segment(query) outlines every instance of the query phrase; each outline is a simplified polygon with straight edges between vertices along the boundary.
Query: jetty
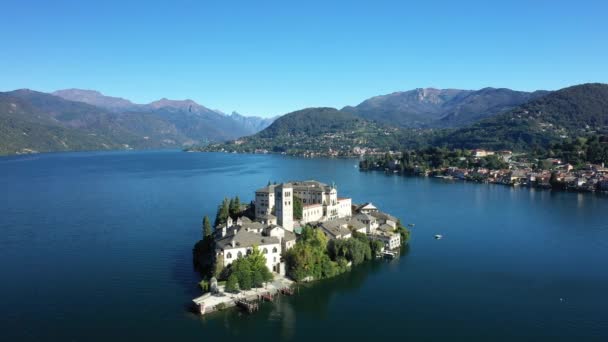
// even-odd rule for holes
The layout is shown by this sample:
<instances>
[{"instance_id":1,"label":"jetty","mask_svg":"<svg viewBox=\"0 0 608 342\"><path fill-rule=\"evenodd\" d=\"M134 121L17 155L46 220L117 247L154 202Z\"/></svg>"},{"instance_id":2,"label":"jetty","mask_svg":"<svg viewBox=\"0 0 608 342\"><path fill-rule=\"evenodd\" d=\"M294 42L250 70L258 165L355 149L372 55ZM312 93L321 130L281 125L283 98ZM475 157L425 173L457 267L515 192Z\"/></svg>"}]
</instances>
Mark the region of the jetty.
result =
<instances>
[{"instance_id":1,"label":"jetty","mask_svg":"<svg viewBox=\"0 0 608 342\"><path fill-rule=\"evenodd\" d=\"M238 307L249 313L259 310L260 301L273 301L277 295L293 295L294 291L291 286L293 285L293 281L275 273L275 279L271 282L266 284L264 288L260 288L243 291L237 294L225 292L225 285L219 285L217 293L207 293L192 300L197 313L201 315L206 315L213 312L233 307Z\"/></svg>"},{"instance_id":2,"label":"jetty","mask_svg":"<svg viewBox=\"0 0 608 342\"><path fill-rule=\"evenodd\" d=\"M381 253L384 258L390 259L394 259L398 255L397 252L392 251L388 250L385 251Z\"/></svg>"},{"instance_id":3,"label":"jetty","mask_svg":"<svg viewBox=\"0 0 608 342\"><path fill-rule=\"evenodd\" d=\"M239 307L243 308L245 310L249 313L251 313L259 310L259 303L256 301L244 299L241 299L236 301L236 305Z\"/></svg>"}]
</instances>

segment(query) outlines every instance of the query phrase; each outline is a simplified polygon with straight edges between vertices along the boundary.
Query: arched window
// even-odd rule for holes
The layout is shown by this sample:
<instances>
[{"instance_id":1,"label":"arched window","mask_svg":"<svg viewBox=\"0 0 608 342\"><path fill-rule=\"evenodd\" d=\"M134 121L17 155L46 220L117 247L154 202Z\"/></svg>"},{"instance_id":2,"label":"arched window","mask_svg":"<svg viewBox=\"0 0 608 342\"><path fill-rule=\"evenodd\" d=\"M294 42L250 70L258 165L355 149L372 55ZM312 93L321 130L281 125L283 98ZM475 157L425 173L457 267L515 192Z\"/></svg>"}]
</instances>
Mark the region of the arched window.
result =
<instances>
[{"instance_id":1,"label":"arched window","mask_svg":"<svg viewBox=\"0 0 608 342\"><path fill-rule=\"evenodd\" d=\"M263 254L268 254L268 249L266 248L263 249Z\"/></svg>"},{"instance_id":2,"label":"arched window","mask_svg":"<svg viewBox=\"0 0 608 342\"><path fill-rule=\"evenodd\" d=\"M272 251L273 253L277 253L278 251L276 247L274 247Z\"/></svg>"},{"instance_id":3,"label":"arched window","mask_svg":"<svg viewBox=\"0 0 608 342\"><path fill-rule=\"evenodd\" d=\"M238 258L241 258L243 256L241 251L239 251L237 255Z\"/></svg>"},{"instance_id":4,"label":"arched window","mask_svg":"<svg viewBox=\"0 0 608 342\"><path fill-rule=\"evenodd\" d=\"M232 255L229 251L226 256L228 258L226 259L231 259L232 257Z\"/></svg>"},{"instance_id":5,"label":"arched window","mask_svg":"<svg viewBox=\"0 0 608 342\"><path fill-rule=\"evenodd\" d=\"M250 250L249 248L246 253L248 254L246 255L250 255L252 252L251 248Z\"/></svg>"}]
</instances>

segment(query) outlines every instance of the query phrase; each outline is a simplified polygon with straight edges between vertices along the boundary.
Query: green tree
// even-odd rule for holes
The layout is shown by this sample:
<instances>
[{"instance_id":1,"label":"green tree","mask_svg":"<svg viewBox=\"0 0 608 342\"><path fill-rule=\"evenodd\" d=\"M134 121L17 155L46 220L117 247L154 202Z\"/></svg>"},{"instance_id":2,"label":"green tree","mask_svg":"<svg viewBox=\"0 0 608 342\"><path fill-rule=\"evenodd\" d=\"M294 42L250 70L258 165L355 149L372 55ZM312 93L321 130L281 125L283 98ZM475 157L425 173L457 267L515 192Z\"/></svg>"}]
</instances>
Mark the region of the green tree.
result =
<instances>
[{"instance_id":1,"label":"green tree","mask_svg":"<svg viewBox=\"0 0 608 342\"><path fill-rule=\"evenodd\" d=\"M239 285L240 290L250 290L253 284L252 279L252 275L251 266L248 258L240 258L232 263L232 274L236 275Z\"/></svg>"},{"instance_id":2,"label":"green tree","mask_svg":"<svg viewBox=\"0 0 608 342\"><path fill-rule=\"evenodd\" d=\"M240 200L238 196L237 196L229 201L229 216L233 217L233 218L237 216L240 212Z\"/></svg>"},{"instance_id":3,"label":"green tree","mask_svg":"<svg viewBox=\"0 0 608 342\"><path fill-rule=\"evenodd\" d=\"M259 288L263 287L264 282L265 282L261 273L259 272L253 272L252 275L252 286L255 288Z\"/></svg>"},{"instance_id":4,"label":"green tree","mask_svg":"<svg viewBox=\"0 0 608 342\"><path fill-rule=\"evenodd\" d=\"M239 292L239 285L238 278L235 274L231 274L228 278L225 287L225 291L231 293L235 293Z\"/></svg>"},{"instance_id":5,"label":"green tree","mask_svg":"<svg viewBox=\"0 0 608 342\"><path fill-rule=\"evenodd\" d=\"M203 219L202 228L203 234L203 238L210 237L212 234L211 226L209 218L206 214Z\"/></svg>"},{"instance_id":6,"label":"green tree","mask_svg":"<svg viewBox=\"0 0 608 342\"><path fill-rule=\"evenodd\" d=\"M400 235L401 243L403 244L409 241L410 235L410 231L402 225L401 220L398 220L397 223L396 233L397 231L401 236Z\"/></svg>"},{"instance_id":7,"label":"green tree","mask_svg":"<svg viewBox=\"0 0 608 342\"><path fill-rule=\"evenodd\" d=\"M217 278L221 278L220 277L224 268L224 259L223 255L220 254L218 257L216 257L215 263L213 271L213 276Z\"/></svg>"},{"instance_id":8,"label":"green tree","mask_svg":"<svg viewBox=\"0 0 608 342\"><path fill-rule=\"evenodd\" d=\"M384 247L385 246L383 242L379 240L371 240L370 242L370 246L372 254L372 255L376 255L377 253L381 252Z\"/></svg>"},{"instance_id":9,"label":"green tree","mask_svg":"<svg viewBox=\"0 0 608 342\"><path fill-rule=\"evenodd\" d=\"M303 205L301 199L295 196L293 198L293 215L294 219L299 220L303 219L302 218L303 212Z\"/></svg>"},{"instance_id":10,"label":"green tree","mask_svg":"<svg viewBox=\"0 0 608 342\"><path fill-rule=\"evenodd\" d=\"M262 253L257 246L253 246L252 252L246 257L249 261L249 262L253 276L256 277L256 273L258 275L262 282L267 282L272 280L273 276L272 274L266 265L266 258Z\"/></svg>"},{"instance_id":11,"label":"green tree","mask_svg":"<svg viewBox=\"0 0 608 342\"><path fill-rule=\"evenodd\" d=\"M218 227L216 226L226 223L227 220L230 214L229 207L230 204L228 199L226 197L219 206L216 215L215 222L214 226Z\"/></svg>"}]
</instances>

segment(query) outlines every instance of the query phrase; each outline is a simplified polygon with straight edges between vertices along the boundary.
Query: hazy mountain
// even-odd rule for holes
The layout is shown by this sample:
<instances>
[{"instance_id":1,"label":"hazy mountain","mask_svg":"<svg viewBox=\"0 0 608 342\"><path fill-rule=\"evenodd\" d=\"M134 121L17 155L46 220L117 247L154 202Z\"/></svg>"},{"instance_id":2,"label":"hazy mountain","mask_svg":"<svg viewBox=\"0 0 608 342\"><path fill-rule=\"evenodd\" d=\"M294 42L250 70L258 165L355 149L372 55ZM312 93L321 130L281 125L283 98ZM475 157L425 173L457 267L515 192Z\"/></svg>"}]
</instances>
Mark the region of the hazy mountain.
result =
<instances>
[{"instance_id":1,"label":"hazy mountain","mask_svg":"<svg viewBox=\"0 0 608 342\"><path fill-rule=\"evenodd\" d=\"M457 127L469 124L486 117L498 114L530 100L545 93L537 92L531 93L516 91L504 88L486 88L479 90L441 89L429 88L420 88L412 90L373 97L354 107L345 107L344 110L368 119L409 128L428 127Z\"/></svg>"},{"instance_id":2,"label":"hazy mountain","mask_svg":"<svg viewBox=\"0 0 608 342\"><path fill-rule=\"evenodd\" d=\"M52 95L26 90L19 90L0 94L0 147L0 152L4 154L37 151L41 152L54 151L89 150L126 148L125 144L136 145L138 138L125 130L117 123L111 113L84 103L68 101ZM146 145L144 140L140 146Z\"/></svg>"},{"instance_id":3,"label":"hazy mountain","mask_svg":"<svg viewBox=\"0 0 608 342\"><path fill-rule=\"evenodd\" d=\"M135 104L128 100L116 97L106 96L97 91L77 89L56 90L53 94L69 100L82 102L101 107L116 112L125 113L129 112L142 114L153 113L160 115L174 125L187 136L195 140L212 141L231 139L246 135L254 134L267 127L276 118L264 118L241 115L237 113L226 115L219 111L210 109L190 99L182 100L173 100L165 98L146 104Z\"/></svg>"},{"instance_id":4,"label":"hazy mountain","mask_svg":"<svg viewBox=\"0 0 608 342\"><path fill-rule=\"evenodd\" d=\"M256 116L245 116L240 114L236 112L232 112L230 116L231 119L241 124L244 128L250 132L249 134L253 134L258 132L264 129L274 122L279 116L277 116L270 118L264 118Z\"/></svg>"},{"instance_id":5,"label":"hazy mountain","mask_svg":"<svg viewBox=\"0 0 608 342\"><path fill-rule=\"evenodd\" d=\"M139 106L130 101L119 97L106 96L99 92L94 90L70 89L59 90L50 94L61 97L67 100L82 102L114 111L126 111L135 110Z\"/></svg>"},{"instance_id":6,"label":"hazy mountain","mask_svg":"<svg viewBox=\"0 0 608 342\"><path fill-rule=\"evenodd\" d=\"M537 98L501 114L480 121L469 127L459 129L443 137L432 142L433 144L464 148L473 148L482 147L496 149L506 148L523 149L528 149L536 147L547 147L550 143L569 138L595 133L608 134L608 84L593 83L573 86L556 91Z\"/></svg>"},{"instance_id":7,"label":"hazy mountain","mask_svg":"<svg viewBox=\"0 0 608 342\"><path fill-rule=\"evenodd\" d=\"M176 148L215 141L229 140L258 132L254 123L258 122L258 117L244 124L245 119L235 120L231 117L209 109L190 100L182 101L175 101L164 99L145 105L134 104L127 100L105 96L97 92L74 89L56 92L57 96L45 93L23 89L10 92L0 93L0 153L14 153L30 151L56 151L137 148ZM64 97L76 98L80 101L68 100ZM98 103L98 106L84 102Z\"/></svg>"}]
</instances>

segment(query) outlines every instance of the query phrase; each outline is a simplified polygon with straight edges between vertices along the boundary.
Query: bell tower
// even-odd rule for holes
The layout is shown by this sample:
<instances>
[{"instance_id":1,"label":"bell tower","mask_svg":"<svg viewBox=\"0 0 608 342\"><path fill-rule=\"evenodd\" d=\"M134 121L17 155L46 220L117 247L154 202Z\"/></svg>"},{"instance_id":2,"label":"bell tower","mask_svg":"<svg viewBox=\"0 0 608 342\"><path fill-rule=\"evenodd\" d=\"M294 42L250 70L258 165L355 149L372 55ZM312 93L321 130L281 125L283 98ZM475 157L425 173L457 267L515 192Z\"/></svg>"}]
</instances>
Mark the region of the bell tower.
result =
<instances>
[{"instance_id":1,"label":"bell tower","mask_svg":"<svg viewBox=\"0 0 608 342\"><path fill-rule=\"evenodd\" d=\"M275 187L275 207L277 220L277 224L290 231L293 231L293 186L289 183L283 183Z\"/></svg>"}]
</instances>

